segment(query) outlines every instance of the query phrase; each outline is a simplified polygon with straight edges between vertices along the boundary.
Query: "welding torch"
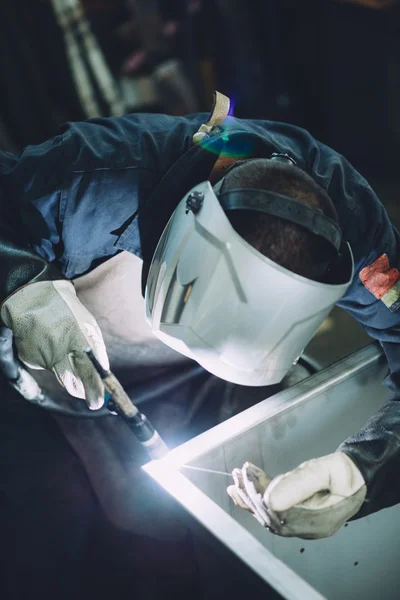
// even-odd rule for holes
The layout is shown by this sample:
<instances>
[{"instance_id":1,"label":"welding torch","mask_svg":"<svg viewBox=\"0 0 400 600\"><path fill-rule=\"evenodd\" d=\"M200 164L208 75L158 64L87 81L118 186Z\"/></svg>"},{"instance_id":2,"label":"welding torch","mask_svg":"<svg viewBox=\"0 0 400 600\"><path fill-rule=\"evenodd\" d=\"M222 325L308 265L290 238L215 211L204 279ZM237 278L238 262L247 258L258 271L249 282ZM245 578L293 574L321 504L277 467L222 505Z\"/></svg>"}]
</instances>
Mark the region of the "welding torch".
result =
<instances>
[{"instance_id":1,"label":"welding torch","mask_svg":"<svg viewBox=\"0 0 400 600\"><path fill-rule=\"evenodd\" d=\"M165 443L147 418L135 406L117 379L111 372L103 369L90 348L85 352L103 381L106 393L105 405L109 412L117 415L124 420L152 459L160 459L168 453L168 449ZM28 401L53 412L71 417L71 412L60 406L45 392L41 388L32 376L14 355L12 331L5 327L0 327L0 370L14 389ZM103 411L90 412L86 410L73 415L81 418L99 416L104 416Z\"/></svg>"},{"instance_id":2,"label":"welding torch","mask_svg":"<svg viewBox=\"0 0 400 600\"><path fill-rule=\"evenodd\" d=\"M127 424L138 440L148 453L151 459L160 459L168 453L168 447L145 415L141 413L131 400L116 377L111 371L104 369L94 355L92 349L87 349L86 352L94 367L102 379L106 392L105 403L107 408L111 413L116 414Z\"/></svg>"}]
</instances>

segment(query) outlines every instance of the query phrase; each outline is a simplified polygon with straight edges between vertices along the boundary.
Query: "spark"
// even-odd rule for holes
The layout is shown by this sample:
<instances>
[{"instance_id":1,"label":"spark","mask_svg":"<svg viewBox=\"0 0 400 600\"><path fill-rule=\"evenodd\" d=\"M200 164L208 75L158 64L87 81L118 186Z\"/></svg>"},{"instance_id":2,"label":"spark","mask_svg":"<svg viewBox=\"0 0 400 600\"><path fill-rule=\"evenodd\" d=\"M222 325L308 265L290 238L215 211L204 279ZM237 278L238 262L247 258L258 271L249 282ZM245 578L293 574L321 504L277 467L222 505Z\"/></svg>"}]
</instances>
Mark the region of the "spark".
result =
<instances>
[{"instance_id":1,"label":"spark","mask_svg":"<svg viewBox=\"0 0 400 600\"><path fill-rule=\"evenodd\" d=\"M216 474L225 476L232 477L231 473L219 471L198 467L187 465L183 465L179 468L183 468L195 470L204 472Z\"/></svg>"}]
</instances>

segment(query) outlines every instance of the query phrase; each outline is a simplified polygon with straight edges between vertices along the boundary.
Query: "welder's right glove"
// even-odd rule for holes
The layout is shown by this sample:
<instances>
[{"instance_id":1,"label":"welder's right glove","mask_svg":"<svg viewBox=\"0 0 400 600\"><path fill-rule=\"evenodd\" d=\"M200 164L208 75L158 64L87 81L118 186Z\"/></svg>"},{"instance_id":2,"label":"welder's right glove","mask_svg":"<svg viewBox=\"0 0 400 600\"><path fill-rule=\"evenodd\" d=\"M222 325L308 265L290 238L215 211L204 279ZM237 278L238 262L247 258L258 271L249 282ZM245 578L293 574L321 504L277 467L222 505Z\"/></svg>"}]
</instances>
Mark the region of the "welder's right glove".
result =
<instances>
[{"instance_id":1,"label":"welder's right glove","mask_svg":"<svg viewBox=\"0 0 400 600\"><path fill-rule=\"evenodd\" d=\"M34 282L19 289L3 302L0 313L2 322L13 331L19 358L31 369L47 369L53 371L59 381L72 396L85 399L90 409L99 409L104 403L104 387L100 377L84 351L90 347L104 369L109 369L109 363L104 341L99 327L93 316L81 303L77 297L73 284L66 280Z\"/></svg>"}]
</instances>

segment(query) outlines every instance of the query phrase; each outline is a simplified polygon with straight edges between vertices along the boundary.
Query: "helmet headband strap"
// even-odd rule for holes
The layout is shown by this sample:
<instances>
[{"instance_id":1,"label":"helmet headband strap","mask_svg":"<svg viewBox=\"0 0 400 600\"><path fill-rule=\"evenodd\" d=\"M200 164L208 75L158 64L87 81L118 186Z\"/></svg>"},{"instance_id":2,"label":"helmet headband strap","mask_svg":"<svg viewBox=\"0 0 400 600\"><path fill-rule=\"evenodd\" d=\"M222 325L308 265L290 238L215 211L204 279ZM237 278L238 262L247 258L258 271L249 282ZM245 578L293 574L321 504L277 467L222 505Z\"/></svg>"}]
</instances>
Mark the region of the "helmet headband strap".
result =
<instances>
[{"instance_id":1,"label":"helmet headband strap","mask_svg":"<svg viewBox=\"0 0 400 600\"><path fill-rule=\"evenodd\" d=\"M252 189L235 189L219 194L218 198L224 211L233 210L250 210L265 213L285 220L303 227L310 232L323 238L338 252L341 244L341 231L338 225L331 219L325 216L319 209L315 209L299 202L287 196L266 190Z\"/></svg>"}]
</instances>

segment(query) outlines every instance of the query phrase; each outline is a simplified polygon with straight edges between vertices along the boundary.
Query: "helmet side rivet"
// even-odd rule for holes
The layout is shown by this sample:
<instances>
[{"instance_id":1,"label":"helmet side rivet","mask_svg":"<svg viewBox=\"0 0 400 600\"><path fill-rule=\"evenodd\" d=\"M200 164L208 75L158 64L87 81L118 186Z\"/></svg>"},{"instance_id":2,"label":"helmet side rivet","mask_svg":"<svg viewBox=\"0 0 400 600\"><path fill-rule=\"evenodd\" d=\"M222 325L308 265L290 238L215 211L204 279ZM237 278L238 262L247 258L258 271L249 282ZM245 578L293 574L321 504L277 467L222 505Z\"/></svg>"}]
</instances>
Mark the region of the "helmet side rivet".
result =
<instances>
[{"instance_id":1,"label":"helmet side rivet","mask_svg":"<svg viewBox=\"0 0 400 600\"><path fill-rule=\"evenodd\" d=\"M193 212L193 214L197 214L200 210L203 204L204 198L204 193L203 193L196 191L191 193L188 197L186 201L186 213L187 215L189 211Z\"/></svg>"}]
</instances>

